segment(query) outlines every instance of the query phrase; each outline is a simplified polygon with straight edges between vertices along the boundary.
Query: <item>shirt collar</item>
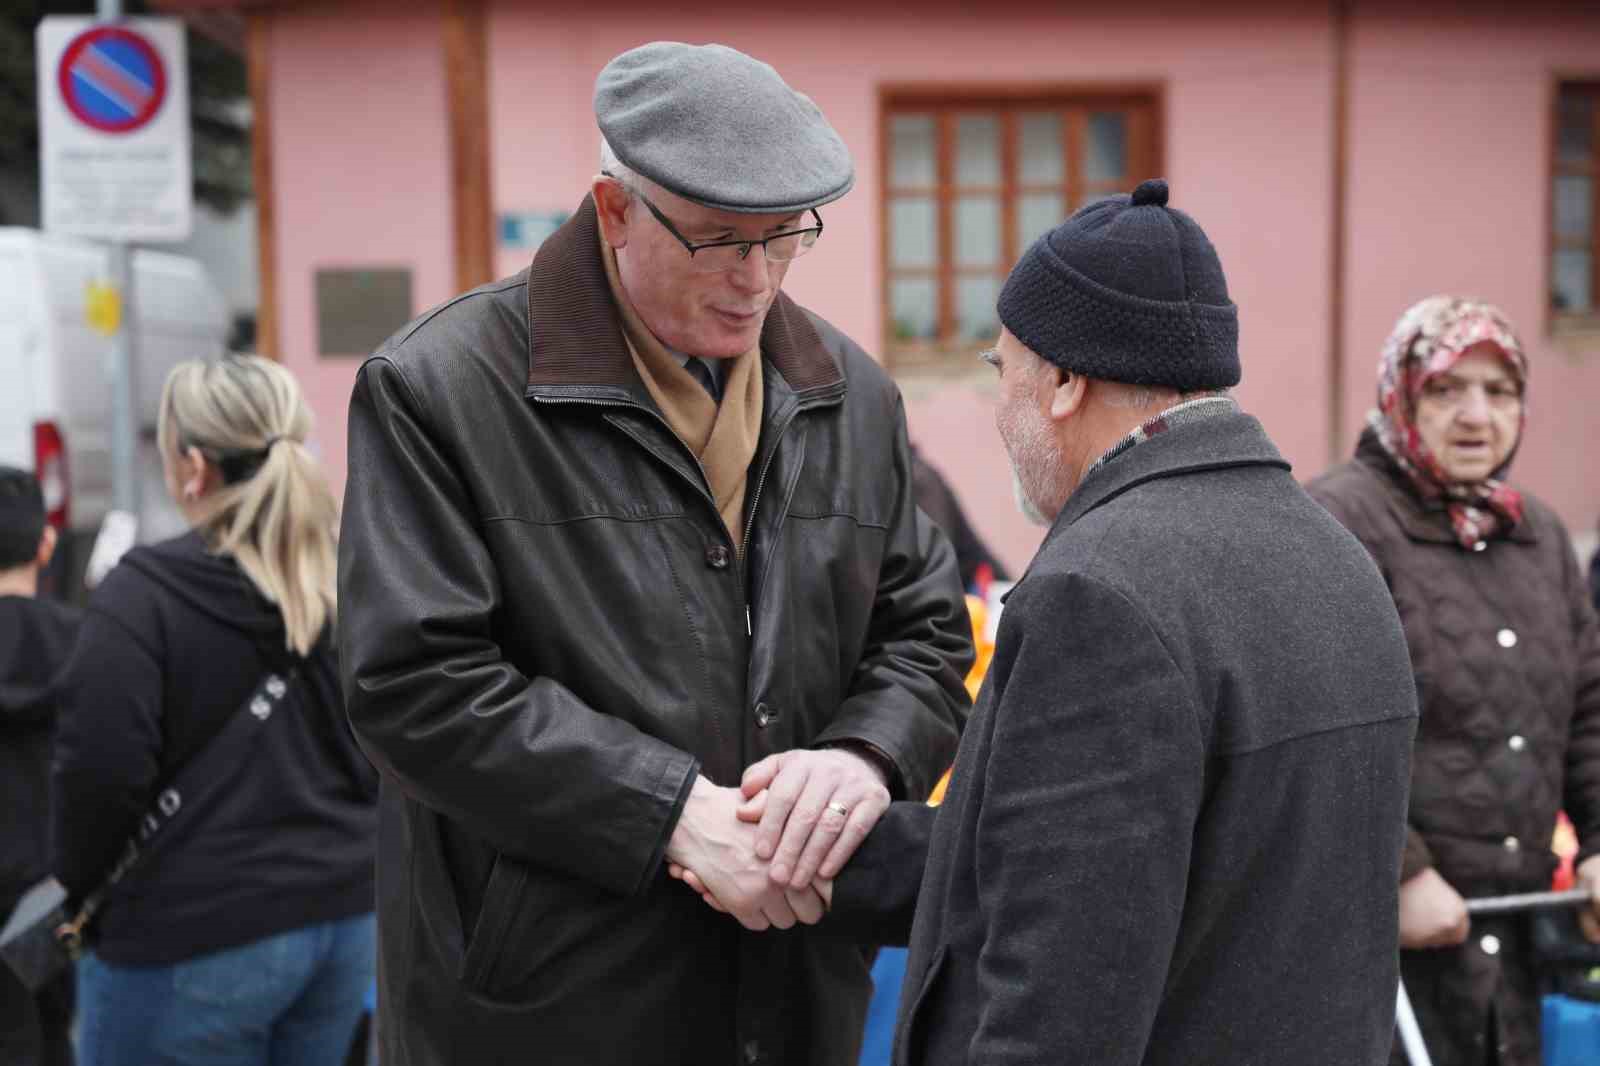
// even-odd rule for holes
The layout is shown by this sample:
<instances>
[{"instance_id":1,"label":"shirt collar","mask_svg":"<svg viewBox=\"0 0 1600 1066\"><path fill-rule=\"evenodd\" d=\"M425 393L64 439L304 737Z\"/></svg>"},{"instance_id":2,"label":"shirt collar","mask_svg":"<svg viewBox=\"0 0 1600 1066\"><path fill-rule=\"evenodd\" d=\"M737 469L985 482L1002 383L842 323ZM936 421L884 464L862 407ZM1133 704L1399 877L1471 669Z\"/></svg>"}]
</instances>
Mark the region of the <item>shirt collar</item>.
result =
<instances>
[{"instance_id":1,"label":"shirt collar","mask_svg":"<svg viewBox=\"0 0 1600 1066\"><path fill-rule=\"evenodd\" d=\"M1237 404L1229 395L1200 397L1179 403L1166 409L1144 422L1102 454L1084 473L1085 480L1102 467L1145 440L1178 426L1237 411Z\"/></svg>"},{"instance_id":2,"label":"shirt collar","mask_svg":"<svg viewBox=\"0 0 1600 1066\"><path fill-rule=\"evenodd\" d=\"M726 360L719 358L711 358L699 357L701 362L707 366L714 380L720 389L725 382L725 366ZM677 363L681 367L687 368L687 364L691 358L696 358L668 346L663 345L664 349Z\"/></svg>"}]
</instances>

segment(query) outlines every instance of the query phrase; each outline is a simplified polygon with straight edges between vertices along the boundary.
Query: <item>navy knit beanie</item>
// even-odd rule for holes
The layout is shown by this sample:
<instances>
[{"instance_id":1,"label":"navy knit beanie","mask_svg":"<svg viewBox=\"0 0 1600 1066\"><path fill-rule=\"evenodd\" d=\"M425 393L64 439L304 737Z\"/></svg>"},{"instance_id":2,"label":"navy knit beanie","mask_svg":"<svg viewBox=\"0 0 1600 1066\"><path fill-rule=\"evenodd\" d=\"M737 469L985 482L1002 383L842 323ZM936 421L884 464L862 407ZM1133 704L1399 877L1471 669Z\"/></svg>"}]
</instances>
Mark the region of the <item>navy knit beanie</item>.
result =
<instances>
[{"instance_id":1,"label":"navy knit beanie","mask_svg":"<svg viewBox=\"0 0 1600 1066\"><path fill-rule=\"evenodd\" d=\"M1173 388L1183 392L1230 387L1240 382L1237 309L1229 299L1220 260L1200 226L1184 213L1167 207L1168 184L1160 179L1143 182L1131 193L1088 205L1033 243L1009 275L998 300L998 314L1005 327L1031 350L1064 369L1103 380Z\"/></svg>"}]
</instances>

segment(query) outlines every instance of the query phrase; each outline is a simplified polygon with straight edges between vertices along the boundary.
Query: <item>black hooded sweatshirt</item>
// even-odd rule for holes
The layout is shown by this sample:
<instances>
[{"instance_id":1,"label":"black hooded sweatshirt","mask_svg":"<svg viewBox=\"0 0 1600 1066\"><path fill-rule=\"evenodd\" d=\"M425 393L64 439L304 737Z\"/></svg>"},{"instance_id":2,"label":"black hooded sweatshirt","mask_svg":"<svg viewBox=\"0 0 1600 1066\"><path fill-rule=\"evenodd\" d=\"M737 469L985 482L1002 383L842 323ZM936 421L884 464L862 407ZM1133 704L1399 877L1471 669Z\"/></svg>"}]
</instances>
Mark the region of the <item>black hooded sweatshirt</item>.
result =
<instances>
[{"instance_id":1,"label":"black hooded sweatshirt","mask_svg":"<svg viewBox=\"0 0 1600 1066\"><path fill-rule=\"evenodd\" d=\"M57 717L51 682L67 660L81 616L77 610L52 601L16 596L0 596L0 923L28 887L49 874L49 774L52 732Z\"/></svg>"},{"instance_id":2,"label":"black hooded sweatshirt","mask_svg":"<svg viewBox=\"0 0 1600 1066\"><path fill-rule=\"evenodd\" d=\"M230 781L218 803L183 812L107 899L90 933L93 950L110 962L131 965L171 963L310 925L373 911L377 779L350 732L338 688L336 659L327 630L308 657L287 651L281 613L260 594L231 557L213 555L193 533L127 554L92 597L76 648L62 676L54 778L56 798L54 871L73 895L80 898L101 884L145 810L191 758L207 759L206 745L244 705L268 672L295 678L280 721L237 765L204 767Z\"/></svg>"}]
</instances>

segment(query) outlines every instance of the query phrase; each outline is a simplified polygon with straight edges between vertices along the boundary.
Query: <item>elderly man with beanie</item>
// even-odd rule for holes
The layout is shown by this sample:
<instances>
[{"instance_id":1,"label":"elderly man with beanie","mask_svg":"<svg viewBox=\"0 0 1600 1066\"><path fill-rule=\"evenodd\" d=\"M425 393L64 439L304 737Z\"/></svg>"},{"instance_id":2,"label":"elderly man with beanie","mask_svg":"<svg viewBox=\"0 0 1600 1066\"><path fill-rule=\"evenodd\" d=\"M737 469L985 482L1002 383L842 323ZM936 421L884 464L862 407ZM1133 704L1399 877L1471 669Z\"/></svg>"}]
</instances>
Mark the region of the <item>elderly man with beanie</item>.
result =
<instances>
[{"instance_id":1,"label":"elderly man with beanie","mask_svg":"<svg viewBox=\"0 0 1600 1066\"><path fill-rule=\"evenodd\" d=\"M352 725L382 774L379 1027L387 1066L518 1063L853 1065L869 992L869 952L857 938L796 926L822 913L812 876L832 877L894 798L922 799L949 763L968 709L962 681L972 654L954 553L915 507L901 397L858 345L779 291L787 271L821 242L823 208L852 187L851 157L818 109L768 66L727 47L653 43L618 56L600 73L595 94L603 167L574 216L517 276L456 298L405 327L363 366L354 389L340 570L342 663ZM753 762L779 754L764 824L739 821L740 777ZM668 861L699 869L740 920L721 919L666 875Z\"/></svg>"},{"instance_id":2,"label":"elderly man with beanie","mask_svg":"<svg viewBox=\"0 0 1600 1066\"><path fill-rule=\"evenodd\" d=\"M896 1063L1164 1065L1382 1064L1395 1026L1396 896L1415 701L1402 629L1379 573L1359 543L1303 492L1261 426L1225 393L1240 379L1236 317L1216 252L1192 218L1167 206L1167 183L1149 180L1127 195L1086 207L1035 243L1015 268L998 298L1003 334L987 357L1000 373L998 421L1023 507L1051 528L1006 604L992 666L960 749L943 806L895 803L834 884L823 928L910 940ZM764 762L746 776L752 818L773 766Z\"/></svg>"}]
</instances>

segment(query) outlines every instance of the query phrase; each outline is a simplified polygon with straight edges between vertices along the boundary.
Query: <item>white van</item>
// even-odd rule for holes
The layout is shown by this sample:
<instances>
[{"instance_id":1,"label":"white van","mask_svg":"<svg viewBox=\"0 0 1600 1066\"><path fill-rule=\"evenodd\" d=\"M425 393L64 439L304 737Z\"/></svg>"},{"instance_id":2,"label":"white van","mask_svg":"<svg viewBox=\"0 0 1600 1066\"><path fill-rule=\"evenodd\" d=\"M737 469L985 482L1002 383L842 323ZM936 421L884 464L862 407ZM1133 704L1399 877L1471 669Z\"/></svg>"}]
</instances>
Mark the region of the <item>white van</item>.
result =
<instances>
[{"instance_id":1,"label":"white van","mask_svg":"<svg viewBox=\"0 0 1600 1066\"><path fill-rule=\"evenodd\" d=\"M82 576L95 535L113 501L109 360L111 340L89 327L86 299L91 285L108 281L107 250L97 243L53 236L28 228L0 227L0 463L32 470L40 477L52 521L63 532L60 564L51 568L55 593L70 598L82 597ZM138 249L133 254L138 423L140 428L141 541L155 541L182 531L183 522L164 491L154 434L160 392L170 367L183 360L215 357L224 351L230 320L222 295L201 264L191 259Z\"/></svg>"}]
</instances>

